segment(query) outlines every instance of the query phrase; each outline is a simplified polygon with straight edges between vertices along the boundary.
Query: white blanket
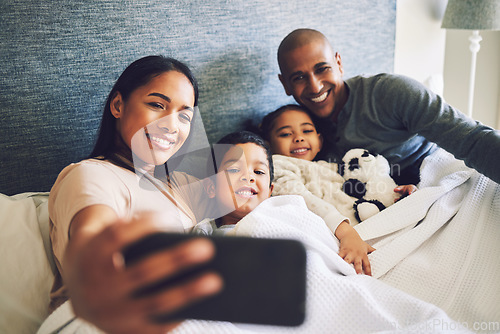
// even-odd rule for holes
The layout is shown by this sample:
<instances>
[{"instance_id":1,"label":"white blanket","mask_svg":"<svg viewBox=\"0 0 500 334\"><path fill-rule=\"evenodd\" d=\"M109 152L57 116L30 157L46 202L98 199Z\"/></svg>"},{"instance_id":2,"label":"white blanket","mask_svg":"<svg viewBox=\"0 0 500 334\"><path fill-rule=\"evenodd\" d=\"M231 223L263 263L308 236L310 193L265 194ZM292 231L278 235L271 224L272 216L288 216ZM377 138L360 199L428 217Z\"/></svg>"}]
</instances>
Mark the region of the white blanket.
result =
<instances>
[{"instance_id":1,"label":"white blanket","mask_svg":"<svg viewBox=\"0 0 500 334\"><path fill-rule=\"evenodd\" d=\"M426 301L434 304L445 310L449 316L476 331L493 332L500 332L500 262L498 258L500 254L500 186L474 170L468 168L461 162L445 151L440 150L424 160L421 170L420 190L359 225L355 227L362 237L373 245L377 250L370 255L374 277Z\"/></svg>"},{"instance_id":2,"label":"white blanket","mask_svg":"<svg viewBox=\"0 0 500 334\"><path fill-rule=\"evenodd\" d=\"M338 256L338 242L320 218L308 210L302 198L298 196L279 196L267 200L237 224L231 234L268 238L293 238L303 242L307 250L307 288L306 321L300 327L282 327L236 324L224 322L199 321L193 320L185 321L176 329L175 333L305 333L463 333L469 332L449 318L444 311L430 304L413 297L374 278L363 275L356 275L354 269ZM70 321L73 317L69 303L66 303L48 318L38 333L51 333ZM95 333L95 329L84 322L76 319L63 329L60 333Z\"/></svg>"}]
</instances>

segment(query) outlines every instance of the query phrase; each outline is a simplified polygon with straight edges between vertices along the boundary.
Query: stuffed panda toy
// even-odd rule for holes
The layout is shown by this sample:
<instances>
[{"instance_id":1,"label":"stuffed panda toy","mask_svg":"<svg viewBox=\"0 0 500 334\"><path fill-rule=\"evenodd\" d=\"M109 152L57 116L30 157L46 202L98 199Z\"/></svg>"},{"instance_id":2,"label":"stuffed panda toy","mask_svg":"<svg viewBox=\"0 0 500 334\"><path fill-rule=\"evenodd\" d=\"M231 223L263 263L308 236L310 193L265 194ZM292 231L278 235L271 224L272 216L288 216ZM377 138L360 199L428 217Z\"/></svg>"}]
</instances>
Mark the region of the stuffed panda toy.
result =
<instances>
[{"instance_id":1,"label":"stuffed panda toy","mask_svg":"<svg viewBox=\"0 0 500 334\"><path fill-rule=\"evenodd\" d=\"M390 167L388 161L381 155L371 154L368 150L357 148L348 151L344 156L338 166L339 174L345 179L342 189L348 195L357 198L353 206L356 217L360 223L389 206L393 204L401 195L394 191L397 185L390 175Z\"/></svg>"}]
</instances>

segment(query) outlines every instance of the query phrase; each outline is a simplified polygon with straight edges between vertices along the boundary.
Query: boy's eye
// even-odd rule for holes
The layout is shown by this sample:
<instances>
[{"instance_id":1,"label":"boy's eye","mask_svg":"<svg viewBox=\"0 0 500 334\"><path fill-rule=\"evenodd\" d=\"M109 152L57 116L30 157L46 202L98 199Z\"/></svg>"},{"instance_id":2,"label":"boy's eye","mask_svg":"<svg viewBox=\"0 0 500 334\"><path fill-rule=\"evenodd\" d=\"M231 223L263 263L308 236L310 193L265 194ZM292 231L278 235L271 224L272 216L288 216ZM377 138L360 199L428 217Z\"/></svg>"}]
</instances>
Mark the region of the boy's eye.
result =
<instances>
[{"instance_id":1,"label":"boy's eye","mask_svg":"<svg viewBox=\"0 0 500 334\"><path fill-rule=\"evenodd\" d=\"M292 81L295 82L302 80L304 77L303 75L298 75L293 77L292 76Z\"/></svg>"},{"instance_id":2,"label":"boy's eye","mask_svg":"<svg viewBox=\"0 0 500 334\"><path fill-rule=\"evenodd\" d=\"M255 170L254 173L258 175L264 175L267 173L265 171L261 170Z\"/></svg>"},{"instance_id":3,"label":"boy's eye","mask_svg":"<svg viewBox=\"0 0 500 334\"><path fill-rule=\"evenodd\" d=\"M238 173L240 171L239 168L233 167L229 167L231 168L227 168L226 171L227 172L232 174L234 173Z\"/></svg>"}]
</instances>

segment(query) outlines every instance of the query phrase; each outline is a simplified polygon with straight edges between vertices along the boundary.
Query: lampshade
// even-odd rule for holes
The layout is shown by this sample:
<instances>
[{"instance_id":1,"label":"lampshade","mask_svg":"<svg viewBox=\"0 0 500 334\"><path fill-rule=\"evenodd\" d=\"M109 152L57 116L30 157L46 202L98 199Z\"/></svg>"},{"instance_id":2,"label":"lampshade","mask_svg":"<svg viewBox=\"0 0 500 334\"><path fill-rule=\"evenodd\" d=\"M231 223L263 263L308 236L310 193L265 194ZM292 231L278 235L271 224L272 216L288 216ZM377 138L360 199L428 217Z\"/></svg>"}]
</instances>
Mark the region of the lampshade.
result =
<instances>
[{"instance_id":1,"label":"lampshade","mask_svg":"<svg viewBox=\"0 0 500 334\"><path fill-rule=\"evenodd\" d=\"M500 30L500 0L449 0L446 9L442 24L442 28L451 29L484 30Z\"/></svg>"}]
</instances>

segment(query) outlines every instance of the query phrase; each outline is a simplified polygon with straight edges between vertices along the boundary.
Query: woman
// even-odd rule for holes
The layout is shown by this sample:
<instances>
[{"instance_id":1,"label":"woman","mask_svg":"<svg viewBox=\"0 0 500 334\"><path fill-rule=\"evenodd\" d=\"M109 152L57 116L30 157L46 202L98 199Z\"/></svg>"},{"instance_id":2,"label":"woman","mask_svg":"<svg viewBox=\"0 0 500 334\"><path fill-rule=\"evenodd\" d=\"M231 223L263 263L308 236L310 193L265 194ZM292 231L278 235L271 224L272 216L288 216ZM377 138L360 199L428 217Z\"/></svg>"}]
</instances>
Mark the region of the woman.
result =
<instances>
[{"instance_id":1,"label":"woman","mask_svg":"<svg viewBox=\"0 0 500 334\"><path fill-rule=\"evenodd\" d=\"M188 67L176 60L159 56L150 56L135 61L125 69L108 96L97 141L90 159L68 166L61 172L50 193L49 204L52 246L59 272L51 294L52 310L70 297L76 315L92 323L107 332L158 332L173 328L175 324L159 325L148 322L151 315L173 311L221 289L221 278L214 273L208 273L181 285L167 289L153 296L137 298L130 297L139 288L197 263L208 261L215 251L210 241L196 240L157 254L129 267L124 266L121 249L129 243L158 230L179 231L190 229L196 222L194 216L176 185L190 179L187 175L176 173L162 173L167 176L164 183L155 177L155 170L160 169L179 152L189 136L198 96L197 84ZM199 200L192 194L187 194L192 201Z\"/></svg>"}]
</instances>

